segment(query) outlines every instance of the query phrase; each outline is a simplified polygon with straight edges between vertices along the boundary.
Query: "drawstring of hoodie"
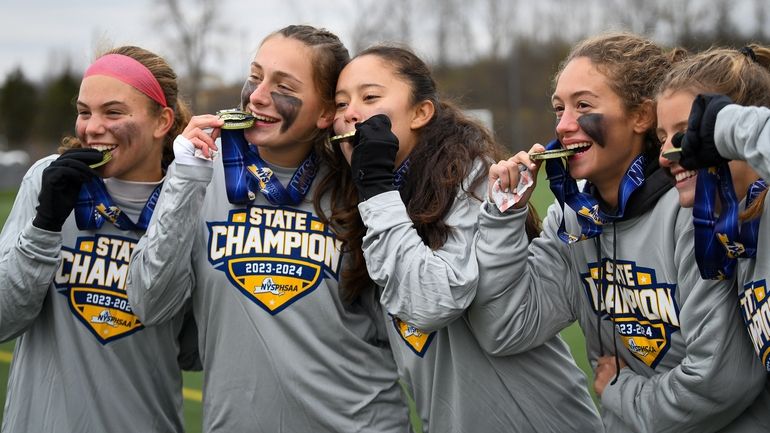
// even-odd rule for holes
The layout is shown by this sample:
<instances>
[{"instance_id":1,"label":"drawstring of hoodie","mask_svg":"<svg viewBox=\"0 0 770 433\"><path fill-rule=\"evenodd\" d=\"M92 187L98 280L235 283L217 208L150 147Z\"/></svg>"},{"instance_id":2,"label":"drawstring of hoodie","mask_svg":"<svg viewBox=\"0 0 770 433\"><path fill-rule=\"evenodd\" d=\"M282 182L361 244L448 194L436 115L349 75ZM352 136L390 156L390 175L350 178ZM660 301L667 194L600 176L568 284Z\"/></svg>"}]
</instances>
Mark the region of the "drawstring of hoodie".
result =
<instances>
[{"instance_id":1,"label":"drawstring of hoodie","mask_svg":"<svg viewBox=\"0 0 770 433\"><path fill-rule=\"evenodd\" d=\"M616 375L610 384L613 385L618 381L620 368L619 356L617 348L617 344L616 327L614 321L614 316L609 312L609 308L606 308L611 321L612 327L612 336L614 349L616 371ZM617 257L617 237L616 224L613 222L613 273L614 295L614 299L616 303L618 292L616 261Z\"/></svg>"},{"instance_id":2,"label":"drawstring of hoodie","mask_svg":"<svg viewBox=\"0 0 770 433\"><path fill-rule=\"evenodd\" d=\"M604 281L604 267L602 263L601 245L600 240L601 236L594 237L594 242L596 247L597 263L599 268L598 271L598 289L600 300L600 308L604 303L604 291L603 287ZM601 313L596 315L596 326L599 339L599 352L600 356L604 356L604 350L602 338L601 325Z\"/></svg>"},{"instance_id":3,"label":"drawstring of hoodie","mask_svg":"<svg viewBox=\"0 0 770 433\"><path fill-rule=\"evenodd\" d=\"M616 329L614 321L614 317L609 308L605 303L604 288L605 290L605 278L604 271L605 267L602 262L601 241L600 243L601 236L597 236L594 240L596 248L597 262L599 267L598 278L598 288L600 299L600 305L604 305L605 310L611 321L613 348L615 360L616 374L614 378L611 382L611 386L615 384L619 377L620 366L617 342ZM613 256L612 254L613 272L614 296L618 296L616 261L617 261L617 232L615 223L613 221ZM599 351L601 357L605 355L602 337L601 324L601 314L598 314L596 320L596 326L599 339Z\"/></svg>"}]
</instances>

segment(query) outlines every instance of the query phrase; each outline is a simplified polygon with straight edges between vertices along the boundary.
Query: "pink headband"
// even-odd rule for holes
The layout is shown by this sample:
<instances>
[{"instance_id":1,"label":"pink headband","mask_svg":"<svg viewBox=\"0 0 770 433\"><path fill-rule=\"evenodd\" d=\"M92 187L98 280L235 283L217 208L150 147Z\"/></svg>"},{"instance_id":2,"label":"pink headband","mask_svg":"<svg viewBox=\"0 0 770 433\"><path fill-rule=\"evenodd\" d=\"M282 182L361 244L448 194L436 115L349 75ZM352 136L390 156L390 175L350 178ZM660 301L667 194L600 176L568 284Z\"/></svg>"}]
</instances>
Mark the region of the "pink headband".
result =
<instances>
[{"instance_id":1,"label":"pink headband","mask_svg":"<svg viewBox=\"0 0 770 433\"><path fill-rule=\"evenodd\" d=\"M108 54L99 58L93 63L89 67L84 74L83 78L93 75L106 75L117 79L133 87L160 104L162 107L167 107L165 96L158 81L148 68L138 61L128 56L117 54Z\"/></svg>"}]
</instances>

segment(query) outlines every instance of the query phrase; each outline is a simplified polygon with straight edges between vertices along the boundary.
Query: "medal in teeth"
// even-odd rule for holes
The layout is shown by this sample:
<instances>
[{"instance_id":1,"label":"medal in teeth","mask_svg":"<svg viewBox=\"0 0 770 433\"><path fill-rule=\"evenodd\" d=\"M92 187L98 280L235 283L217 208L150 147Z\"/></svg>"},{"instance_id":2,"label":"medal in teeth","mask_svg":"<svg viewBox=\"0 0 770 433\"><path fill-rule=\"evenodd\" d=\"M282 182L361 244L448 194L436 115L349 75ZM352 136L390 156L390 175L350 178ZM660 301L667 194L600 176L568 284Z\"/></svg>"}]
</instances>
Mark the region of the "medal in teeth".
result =
<instances>
[{"instance_id":1,"label":"medal in teeth","mask_svg":"<svg viewBox=\"0 0 770 433\"><path fill-rule=\"evenodd\" d=\"M100 167L104 165L112 159L112 155L110 151L108 150L103 150L102 152L101 150L102 156L102 160L99 162L92 164L88 166L93 169Z\"/></svg>"},{"instance_id":2,"label":"medal in teeth","mask_svg":"<svg viewBox=\"0 0 770 433\"><path fill-rule=\"evenodd\" d=\"M356 132L357 131L353 130L339 135L332 136L330 139L331 142L340 141L348 138L352 138L355 134Z\"/></svg>"},{"instance_id":3,"label":"medal in teeth","mask_svg":"<svg viewBox=\"0 0 770 433\"><path fill-rule=\"evenodd\" d=\"M253 126L255 118L252 114L238 109L225 109L217 112L216 115L225 121L221 129L246 129Z\"/></svg>"}]
</instances>

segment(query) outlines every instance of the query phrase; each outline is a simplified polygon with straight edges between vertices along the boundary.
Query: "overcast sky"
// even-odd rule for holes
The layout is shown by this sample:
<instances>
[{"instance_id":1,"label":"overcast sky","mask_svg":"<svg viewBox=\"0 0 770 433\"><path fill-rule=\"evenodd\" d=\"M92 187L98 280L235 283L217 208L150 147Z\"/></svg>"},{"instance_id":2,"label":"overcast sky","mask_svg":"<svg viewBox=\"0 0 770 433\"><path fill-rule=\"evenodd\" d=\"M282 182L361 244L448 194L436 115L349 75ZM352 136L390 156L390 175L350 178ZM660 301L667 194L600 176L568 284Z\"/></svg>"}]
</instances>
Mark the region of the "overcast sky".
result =
<instances>
[{"instance_id":1,"label":"overcast sky","mask_svg":"<svg viewBox=\"0 0 770 433\"><path fill-rule=\"evenodd\" d=\"M169 46L155 28L154 17L159 12L151 6L158 3L152 0L115 1L111 0L0 0L0 81L12 70L20 65L28 78L39 80L59 71L66 60L70 61L75 70L82 71L90 63L97 48L129 44L139 45L165 56L176 66L180 63L172 57ZM302 23L325 27L339 35L345 44L349 44L346 34L350 27L345 21L346 9L354 0L327 0L323 2L312 0L284 0L280 1L260 0L217 0L223 9L232 42L228 47L210 60L216 62L219 73L224 82L239 81L246 74L248 62L262 38L271 32L289 24ZM196 1L184 0L191 7Z\"/></svg>"}]
</instances>

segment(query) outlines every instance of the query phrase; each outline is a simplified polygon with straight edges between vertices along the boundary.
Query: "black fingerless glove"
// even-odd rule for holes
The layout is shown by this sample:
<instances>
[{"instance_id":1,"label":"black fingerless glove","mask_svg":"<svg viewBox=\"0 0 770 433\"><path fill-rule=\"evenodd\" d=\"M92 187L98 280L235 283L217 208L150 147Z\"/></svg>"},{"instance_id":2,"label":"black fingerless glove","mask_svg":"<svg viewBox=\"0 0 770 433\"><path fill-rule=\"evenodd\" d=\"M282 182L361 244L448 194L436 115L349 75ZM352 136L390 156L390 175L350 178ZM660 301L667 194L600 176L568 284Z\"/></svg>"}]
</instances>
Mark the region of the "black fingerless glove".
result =
<instances>
[{"instance_id":1,"label":"black fingerless glove","mask_svg":"<svg viewBox=\"0 0 770 433\"><path fill-rule=\"evenodd\" d=\"M38 197L39 203L36 209L37 213L33 221L33 226L49 231L60 232L64 223L76 205L80 189L83 184L98 174L88 166L102 160L102 153L94 149L79 148L68 150L43 170L41 190Z\"/></svg>"},{"instance_id":2,"label":"black fingerless glove","mask_svg":"<svg viewBox=\"0 0 770 433\"><path fill-rule=\"evenodd\" d=\"M724 107L733 103L728 96L714 94L697 95L693 102L688 122L688 126L683 138L675 137L671 144L682 148L681 157L679 163L682 167L692 170L720 165L727 161L718 152L715 143L715 126L718 113ZM677 140L682 141L677 144Z\"/></svg>"},{"instance_id":3,"label":"black fingerless glove","mask_svg":"<svg viewBox=\"0 0 770 433\"><path fill-rule=\"evenodd\" d=\"M384 192L392 191L396 189L393 183L394 179L394 167L397 152L399 148L398 139L391 131L391 123L388 117L382 113L371 117L365 121L356 125L356 132L353 142L353 151L351 161L351 168L354 182L362 199L366 200Z\"/></svg>"}]
</instances>

